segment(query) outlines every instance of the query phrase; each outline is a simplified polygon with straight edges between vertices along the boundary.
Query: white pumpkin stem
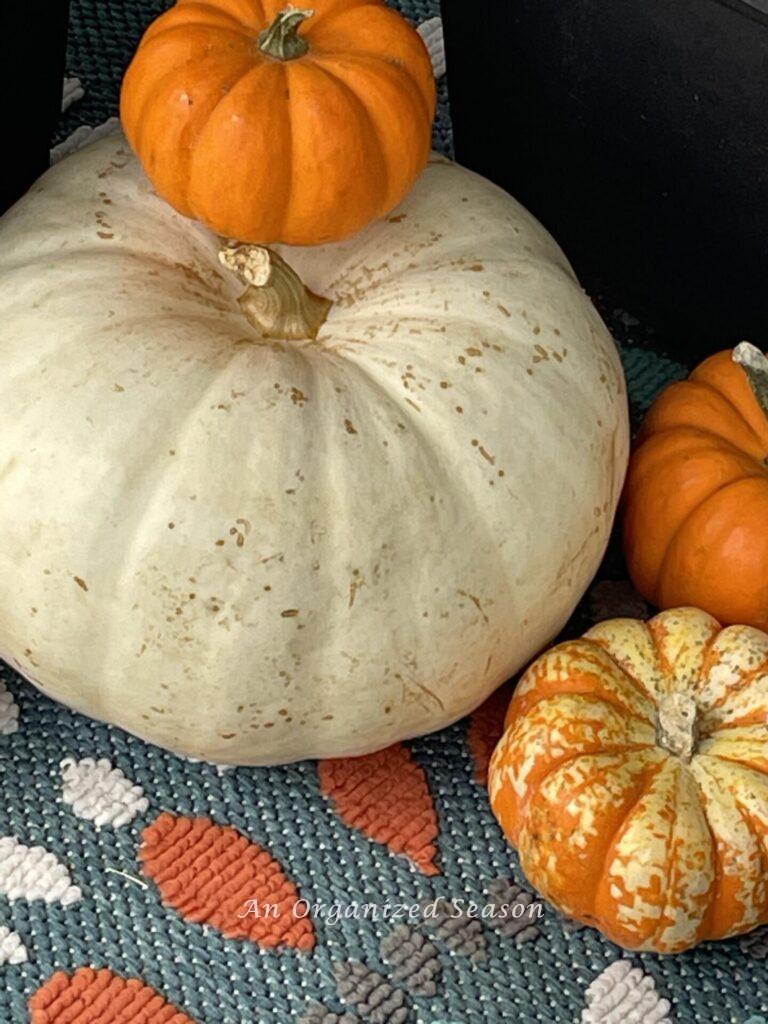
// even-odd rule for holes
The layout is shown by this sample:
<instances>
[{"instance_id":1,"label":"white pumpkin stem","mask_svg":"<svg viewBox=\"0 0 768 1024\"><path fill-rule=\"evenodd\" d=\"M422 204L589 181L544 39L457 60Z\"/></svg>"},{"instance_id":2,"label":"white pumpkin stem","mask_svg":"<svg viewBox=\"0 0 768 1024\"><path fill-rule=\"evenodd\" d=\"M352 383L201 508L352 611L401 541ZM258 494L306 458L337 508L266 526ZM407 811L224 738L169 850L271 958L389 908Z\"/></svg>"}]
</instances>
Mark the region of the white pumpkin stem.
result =
<instances>
[{"instance_id":1,"label":"white pumpkin stem","mask_svg":"<svg viewBox=\"0 0 768 1024\"><path fill-rule=\"evenodd\" d=\"M243 312L252 325L266 338L285 340L315 339L328 316L333 301L316 294L306 287L299 276L278 254L263 246L240 245L224 247L219 254L220 263L239 276L248 287L238 301Z\"/></svg>"},{"instance_id":2,"label":"white pumpkin stem","mask_svg":"<svg viewBox=\"0 0 768 1024\"><path fill-rule=\"evenodd\" d=\"M310 9L297 9L289 6L278 14L272 24L259 35L259 48L263 53L280 61L288 61L305 55L310 49L306 39L298 35L298 29L305 20L313 16L314 11Z\"/></svg>"},{"instance_id":3,"label":"white pumpkin stem","mask_svg":"<svg viewBox=\"0 0 768 1024\"><path fill-rule=\"evenodd\" d=\"M741 366L747 376L753 391L764 413L768 416L768 359L759 348L745 341L737 345L732 354L733 361Z\"/></svg>"},{"instance_id":4,"label":"white pumpkin stem","mask_svg":"<svg viewBox=\"0 0 768 1024\"><path fill-rule=\"evenodd\" d=\"M658 744L669 752L687 762L691 760L698 740L697 705L691 697L679 692L664 696L659 704L658 717Z\"/></svg>"}]
</instances>

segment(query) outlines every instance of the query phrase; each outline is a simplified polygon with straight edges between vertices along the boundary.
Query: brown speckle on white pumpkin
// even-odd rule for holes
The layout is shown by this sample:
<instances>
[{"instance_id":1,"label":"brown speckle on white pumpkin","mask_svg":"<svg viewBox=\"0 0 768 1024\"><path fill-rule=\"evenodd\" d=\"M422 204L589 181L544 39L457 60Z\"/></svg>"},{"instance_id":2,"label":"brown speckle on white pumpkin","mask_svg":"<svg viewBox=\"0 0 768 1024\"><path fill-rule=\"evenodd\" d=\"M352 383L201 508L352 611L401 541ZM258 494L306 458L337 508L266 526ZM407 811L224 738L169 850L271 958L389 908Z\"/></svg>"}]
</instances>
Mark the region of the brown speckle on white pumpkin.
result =
<instances>
[{"instance_id":1,"label":"brown speckle on white pumpkin","mask_svg":"<svg viewBox=\"0 0 768 1024\"><path fill-rule=\"evenodd\" d=\"M481 604L480 599L476 596L464 590L457 590L458 595L466 598L472 602L480 613L485 624L489 625L489 619Z\"/></svg>"},{"instance_id":2,"label":"brown speckle on white pumpkin","mask_svg":"<svg viewBox=\"0 0 768 1024\"><path fill-rule=\"evenodd\" d=\"M365 578L361 575L359 569L354 569L352 573L352 579L350 580L349 591L349 600L348 607L353 608L358 591L367 585Z\"/></svg>"},{"instance_id":3,"label":"brown speckle on white pumpkin","mask_svg":"<svg viewBox=\"0 0 768 1024\"><path fill-rule=\"evenodd\" d=\"M353 735L360 748L437 728L462 712L482 684L487 654L496 651L492 672L532 654L531 645L577 595L510 586L526 522L511 522L503 554L487 551L507 509L505 485L466 489L466 477L521 478L531 463L514 430L518 414L546 453L563 439L562 382L542 373L535 387L522 387L534 323L555 343L550 323L567 323L574 356L573 393L590 397L598 372L592 353L611 344L605 333L591 340L580 316L584 301L566 275L549 273L561 261L544 232L520 217L512 200L448 163L430 167L403 206L409 217L393 224L381 221L340 248L285 250L310 285L344 297L322 330L322 344L271 344L249 338L234 301L237 288L227 286L226 308L211 307L216 242L153 198L134 159L103 183L94 180L116 151L99 144L80 158L93 196L83 224L60 199L84 183L63 163L58 186L33 200L53 235L33 273L66 256L73 269L72 311L60 321L65 336L75 320L81 344L46 348L47 389L37 385L41 410L73 367L87 386L72 392L67 430L45 450L74 441L88 448L83 494L65 483L69 533L55 538L53 577L32 576L13 613L25 625L33 604L41 638L49 635L52 610L68 591L72 564L87 581L112 632L109 651L87 653L88 605L73 600L72 626L81 650L74 667L35 636L35 655L53 671L48 690L67 701L66 676L77 677L79 703L97 710L102 696L110 719L161 744L217 760L216 745L236 763L333 755ZM615 472L595 438L614 435L623 410L610 398L578 419L580 445L534 491L530 510L560 557L553 530L578 540L587 532L578 516L614 494L624 441L618 438ZM135 276L69 258L98 228L114 233L137 269ZM219 732L234 731L235 709L257 691L273 722L294 718L289 729L264 729L262 714L237 737L224 747ZM392 647L376 640L397 633L419 660L419 674L403 669L405 697L384 669ZM249 642L268 631L282 608L297 615L270 657L249 660ZM1 405L3 457L29 441L14 426L20 401L9 387ZM125 380L118 421L108 431L98 399ZM0 309L6 292L4 250L14 250L29 221L2 226L8 245L0 249ZM57 313L43 286L29 345ZM192 720L213 675L221 715ZM175 698L163 717L147 711L160 676ZM28 475L44 473L54 495L58 468L30 452ZM122 502L126 509L102 566L103 531ZM454 580L494 610L488 623L468 598L455 598ZM317 441L324 458L310 460L300 492L292 474ZM348 603L350 585L354 593L354 634L333 619ZM293 670L291 715L278 714L290 684L277 673L283 664ZM358 693L384 679L385 701L364 704ZM455 381L457 364L469 371L491 365L494 374ZM522 274L513 271L528 240L537 252ZM120 441L120 467L98 490L99 470L116 459ZM169 510L185 542L183 551L166 536ZM119 685L122 658L134 673L130 694ZM121 191L108 207L94 193L113 184ZM21 500L12 507L16 524L36 513ZM243 508L257 526L248 537L235 518ZM408 601L419 569L430 584L418 588L418 605ZM336 694L330 707L317 696L325 678ZM405 537L397 532L407 497L411 527ZM193 518L178 511L194 490L198 497ZM208 595L217 590L228 601L214 614ZM349 673L340 650L345 646L360 663ZM535 607L535 621L521 632L519 615ZM572 491L576 480L582 488L570 504L552 498ZM126 503L126 480L146 482ZM328 641L318 659L318 638L329 619ZM574 573L573 588L584 587L587 565ZM388 540L379 582L372 568ZM501 399L517 387L521 393L513 408ZM416 686L425 679L444 708ZM461 644L460 671L445 683ZM532 305L527 325L520 318L520 301ZM303 593L301 614L284 606ZM404 401L407 394L423 407L421 418ZM584 561L593 562L602 538L597 538ZM305 656L300 671L290 661L296 650ZM453 386L462 398L438 401ZM283 549L286 561L261 564ZM110 227L93 222L100 206ZM122 441L141 437L136 452ZM199 583L186 583L192 564ZM134 316L139 300L149 316ZM239 638L237 604L245 621ZM281 438L279 458L269 440Z\"/></svg>"}]
</instances>

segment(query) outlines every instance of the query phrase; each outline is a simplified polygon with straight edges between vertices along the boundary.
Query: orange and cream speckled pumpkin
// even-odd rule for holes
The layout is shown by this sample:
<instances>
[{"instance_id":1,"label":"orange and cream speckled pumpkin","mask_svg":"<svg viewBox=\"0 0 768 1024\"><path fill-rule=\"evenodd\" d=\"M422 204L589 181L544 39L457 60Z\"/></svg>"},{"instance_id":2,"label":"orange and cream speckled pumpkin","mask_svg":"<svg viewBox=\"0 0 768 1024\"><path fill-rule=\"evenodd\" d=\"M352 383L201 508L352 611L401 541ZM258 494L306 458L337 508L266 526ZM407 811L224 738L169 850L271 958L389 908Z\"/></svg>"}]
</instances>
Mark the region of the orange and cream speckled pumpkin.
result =
<instances>
[{"instance_id":1,"label":"orange and cream speckled pumpkin","mask_svg":"<svg viewBox=\"0 0 768 1024\"><path fill-rule=\"evenodd\" d=\"M768 634L739 624L725 629L707 613L690 607L666 611L647 622L622 618L598 624L582 638L559 645L541 656L523 676L508 711L504 734L493 756L488 780L492 806L507 836L519 850L521 865L530 882L564 914L595 927L623 947L667 953L682 951L701 941L726 938L768 922L768 644Z\"/></svg>"}]
</instances>

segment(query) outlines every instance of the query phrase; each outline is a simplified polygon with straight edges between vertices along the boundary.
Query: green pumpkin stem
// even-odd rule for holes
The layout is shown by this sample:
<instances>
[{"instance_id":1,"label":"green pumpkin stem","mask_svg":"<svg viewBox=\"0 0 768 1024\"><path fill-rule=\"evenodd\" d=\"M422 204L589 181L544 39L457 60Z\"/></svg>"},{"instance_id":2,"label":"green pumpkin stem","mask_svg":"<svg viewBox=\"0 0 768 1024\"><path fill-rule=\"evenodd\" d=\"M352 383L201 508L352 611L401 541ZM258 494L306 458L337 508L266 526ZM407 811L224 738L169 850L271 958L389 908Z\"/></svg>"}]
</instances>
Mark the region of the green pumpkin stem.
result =
<instances>
[{"instance_id":1,"label":"green pumpkin stem","mask_svg":"<svg viewBox=\"0 0 768 1024\"><path fill-rule=\"evenodd\" d=\"M289 6L277 15L270 27L261 32L259 36L259 45L262 52L280 61L289 61L303 56L308 52L309 46L306 40L298 34L298 29L305 20L313 15L315 11L308 9L297 9Z\"/></svg>"},{"instance_id":2,"label":"green pumpkin stem","mask_svg":"<svg viewBox=\"0 0 768 1024\"><path fill-rule=\"evenodd\" d=\"M746 374L752 389L759 404L768 418L768 358L755 346L745 341L736 346L732 354L733 361L740 365Z\"/></svg>"},{"instance_id":3,"label":"green pumpkin stem","mask_svg":"<svg viewBox=\"0 0 768 1024\"><path fill-rule=\"evenodd\" d=\"M299 276L279 255L268 248L254 245L225 246L219 253L220 262L239 277L247 287L238 300L241 309L248 320L260 333L262 337L277 340L299 340L314 339L325 322L333 302L316 294L306 287Z\"/></svg>"}]
</instances>

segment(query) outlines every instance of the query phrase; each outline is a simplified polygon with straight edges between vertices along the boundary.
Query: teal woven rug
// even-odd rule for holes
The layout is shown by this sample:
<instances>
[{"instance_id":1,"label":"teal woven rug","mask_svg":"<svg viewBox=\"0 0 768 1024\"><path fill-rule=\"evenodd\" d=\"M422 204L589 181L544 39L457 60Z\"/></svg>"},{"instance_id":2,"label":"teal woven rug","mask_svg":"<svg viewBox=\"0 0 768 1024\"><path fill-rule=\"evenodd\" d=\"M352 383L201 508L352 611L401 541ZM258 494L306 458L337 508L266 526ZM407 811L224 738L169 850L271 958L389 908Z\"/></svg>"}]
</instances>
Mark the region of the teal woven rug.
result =
<instances>
[{"instance_id":1,"label":"teal woven rug","mask_svg":"<svg viewBox=\"0 0 768 1024\"><path fill-rule=\"evenodd\" d=\"M0 669L0 1024L28 1022L32 998L36 1024L188 1024L500 1024L507 1021L622 1024L757 1024L768 1016L768 931L673 957L626 954L591 929L577 928L534 899L490 812L482 779L498 719L498 701L447 730L358 762L306 763L273 769L227 769L179 758L57 706L5 668ZM68 67L86 92L63 116L57 142L80 125L96 125L115 113L120 75L143 28L166 5L162 0L74 0ZM636 421L662 387L688 371L648 348L647 331L624 312L607 313L619 338ZM615 541L596 581L566 630L577 635L597 619L647 610L628 585ZM450 153L451 137L446 82L442 78L435 145ZM439 14L437 0L401 0L400 9L418 24ZM389 832L365 815L369 808L392 809ZM215 885L211 862L231 879L227 886Z\"/></svg>"}]
</instances>

